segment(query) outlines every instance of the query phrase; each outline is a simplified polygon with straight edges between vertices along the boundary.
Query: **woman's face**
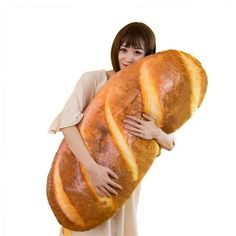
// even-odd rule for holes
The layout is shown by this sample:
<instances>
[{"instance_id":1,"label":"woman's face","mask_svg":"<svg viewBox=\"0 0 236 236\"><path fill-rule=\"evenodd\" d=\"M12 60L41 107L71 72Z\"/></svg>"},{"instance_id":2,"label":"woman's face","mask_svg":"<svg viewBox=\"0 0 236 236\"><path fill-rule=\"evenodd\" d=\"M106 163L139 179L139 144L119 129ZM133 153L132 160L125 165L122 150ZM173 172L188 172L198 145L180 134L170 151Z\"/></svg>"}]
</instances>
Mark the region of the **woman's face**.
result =
<instances>
[{"instance_id":1,"label":"woman's face","mask_svg":"<svg viewBox=\"0 0 236 236\"><path fill-rule=\"evenodd\" d=\"M137 48L131 47L133 46L128 47L124 44L122 44L120 48L118 53L118 57L119 65L121 70L138 60L144 57L145 56L145 52L144 47L142 44L141 48Z\"/></svg>"}]
</instances>

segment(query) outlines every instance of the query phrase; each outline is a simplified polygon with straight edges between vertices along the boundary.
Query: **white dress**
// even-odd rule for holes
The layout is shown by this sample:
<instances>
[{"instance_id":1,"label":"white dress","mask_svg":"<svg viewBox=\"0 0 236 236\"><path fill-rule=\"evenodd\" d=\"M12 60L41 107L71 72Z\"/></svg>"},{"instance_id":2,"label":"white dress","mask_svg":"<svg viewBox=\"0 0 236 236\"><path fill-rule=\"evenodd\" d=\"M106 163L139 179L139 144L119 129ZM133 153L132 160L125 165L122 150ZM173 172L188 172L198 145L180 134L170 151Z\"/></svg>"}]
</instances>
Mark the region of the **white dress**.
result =
<instances>
[{"instance_id":1,"label":"white dress","mask_svg":"<svg viewBox=\"0 0 236 236\"><path fill-rule=\"evenodd\" d=\"M83 117L83 111L89 104L92 100L95 95L102 86L106 83L108 79L107 74L105 70L96 71L88 72L84 73L77 83L73 92L68 100L65 105L62 111L55 119L52 123L49 129L49 133L55 133L62 128L72 126L79 123ZM136 236L138 235L136 218L136 214L139 197L140 189L140 185L139 184L128 200L120 209L115 215L102 224L95 228L91 230L83 232L72 231L62 227L61 229L60 236Z\"/></svg>"}]
</instances>

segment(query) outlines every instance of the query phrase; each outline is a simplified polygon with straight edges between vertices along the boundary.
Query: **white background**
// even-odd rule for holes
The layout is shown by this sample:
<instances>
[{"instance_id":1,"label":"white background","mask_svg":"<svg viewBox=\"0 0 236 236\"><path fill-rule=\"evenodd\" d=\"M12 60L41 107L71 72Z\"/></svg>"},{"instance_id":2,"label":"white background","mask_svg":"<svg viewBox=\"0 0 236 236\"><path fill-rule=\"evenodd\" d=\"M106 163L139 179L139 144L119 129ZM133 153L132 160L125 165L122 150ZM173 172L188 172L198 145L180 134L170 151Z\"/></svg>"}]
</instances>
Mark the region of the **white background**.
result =
<instances>
[{"instance_id":1,"label":"white background","mask_svg":"<svg viewBox=\"0 0 236 236\"><path fill-rule=\"evenodd\" d=\"M1 72L0 88L1 96L1 109L0 172L1 176L0 235L7 236L23 235L28 236L57 236L59 231L59 226L47 202L46 193L46 179L54 155L62 138L61 134L51 135L46 132L53 119L61 109L81 74L87 70L110 69L110 46L117 31L126 24L132 21L142 21L150 26L157 35L157 50L176 49L190 53L200 60L206 70L209 80L209 86L203 105L184 126L176 132L177 145L172 152L163 151L143 180L141 196L138 212L140 236L208 236L212 235L236 236L236 184L235 125L236 77L235 72L236 38L235 34L236 10L234 1L200 0L195 2L183 1L107 1L87 1L83 4L76 1L18 1L1 2L0 32L1 44L0 52Z\"/></svg>"}]
</instances>

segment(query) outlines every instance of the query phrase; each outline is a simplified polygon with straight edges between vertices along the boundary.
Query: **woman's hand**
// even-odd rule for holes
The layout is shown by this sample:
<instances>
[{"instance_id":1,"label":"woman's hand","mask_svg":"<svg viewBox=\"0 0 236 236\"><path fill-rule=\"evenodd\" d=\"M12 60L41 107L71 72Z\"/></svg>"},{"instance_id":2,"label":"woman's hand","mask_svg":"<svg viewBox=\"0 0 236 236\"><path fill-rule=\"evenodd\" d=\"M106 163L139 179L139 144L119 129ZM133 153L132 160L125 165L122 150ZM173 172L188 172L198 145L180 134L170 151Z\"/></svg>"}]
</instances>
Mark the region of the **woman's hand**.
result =
<instances>
[{"instance_id":1,"label":"woman's hand","mask_svg":"<svg viewBox=\"0 0 236 236\"><path fill-rule=\"evenodd\" d=\"M85 168L90 182L95 188L99 195L111 197L113 193L115 196L119 193L116 191L122 189L122 186L121 186L114 181L114 179L118 179L118 177L113 171L108 168L98 164L90 155L90 154L87 149L83 139L76 125L68 127L62 129L63 134L68 145L76 157L82 164Z\"/></svg>"},{"instance_id":2,"label":"woman's hand","mask_svg":"<svg viewBox=\"0 0 236 236\"><path fill-rule=\"evenodd\" d=\"M118 194L117 190L121 190L122 188L122 186L118 184L114 181L114 179L118 180L118 176L110 169L101 165L97 164L99 163L94 162L92 165L86 168L87 170L88 177L91 183L95 188L99 195L102 196L112 197L112 195L118 195Z\"/></svg>"},{"instance_id":3,"label":"woman's hand","mask_svg":"<svg viewBox=\"0 0 236 236\"><path fill-rule=\"evenodd\" d=\"M124 128L131 134L138 137L149 140L154 139L156 140L161 147L167 150L171 150L174 146L174 142L171 136L163 131L163 130L156 125L155 120L151 117L145 114L141 114L144 118L144 120L138 118L134 116L125 116L127 117L123 120L124 126Z\"/></svg>"},{"instance_id":4,"label":"woman's hand","mask_svg":"<svg viewBox=\"0 0 236 236\"><path fill-rule=\"evenodd\" d=\"M124 124L124 128L130 133L135 136L149 140L155 138L156 134L157 133L159 128L157 127L153 118L145 114L142 114L145 119L145 120L140 119L134 116L129 116L129 115L123 120Z\"/></svg>"}]
</instances>

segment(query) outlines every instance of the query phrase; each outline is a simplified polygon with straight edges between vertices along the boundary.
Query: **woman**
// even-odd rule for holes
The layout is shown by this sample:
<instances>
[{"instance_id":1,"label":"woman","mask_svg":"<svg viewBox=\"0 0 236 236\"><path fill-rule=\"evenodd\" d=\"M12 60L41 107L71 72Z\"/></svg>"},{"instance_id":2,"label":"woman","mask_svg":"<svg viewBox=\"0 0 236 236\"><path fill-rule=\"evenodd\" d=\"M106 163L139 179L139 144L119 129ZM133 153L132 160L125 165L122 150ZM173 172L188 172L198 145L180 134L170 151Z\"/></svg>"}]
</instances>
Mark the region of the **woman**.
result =
<instances>
[{"instance_id":1,"label":"woman","mask_svg":"<svg viewBox=\"0 0 236 236\"><path fill-rule=\"evenodd\" d=\"M98 91L109 79L115 72L123 69L138 60L148 55L155 53L156 47L155 40L155 36L151 29L143 23L138 22L134 22L125 26L119 31L114 40L111 51L111 57L113 70L109 71L104 70L88 72L84 73L78 82L73 93L65 105L62 111L53 122L49 131L55 133L60 130L63 134L66 141L71 150L74 154L87 170L90 181L96 189L99 195L111 197L118 194L122 187L113 180L119 177L110 169L96 163L87 150L82 138L79 130L76 125L80 122L83 117L83 112ZM65 235L80 236L84 235L89 236L95 235L110 236L133 236L138 235L136 221L136 211L139 195L139 186L133 193L128 201L123 205L118 213L104 223L94 229L84 232L75 232L62 228L61 235ZM169 150L173 148L174 144L172 136L167 134L155 125L155 121L143 113L144 121L132 116L127 116L124 120L124 128L128 130L131 134L146 139L155 139L162 148Z\"/></svg>"}]
</instances>

